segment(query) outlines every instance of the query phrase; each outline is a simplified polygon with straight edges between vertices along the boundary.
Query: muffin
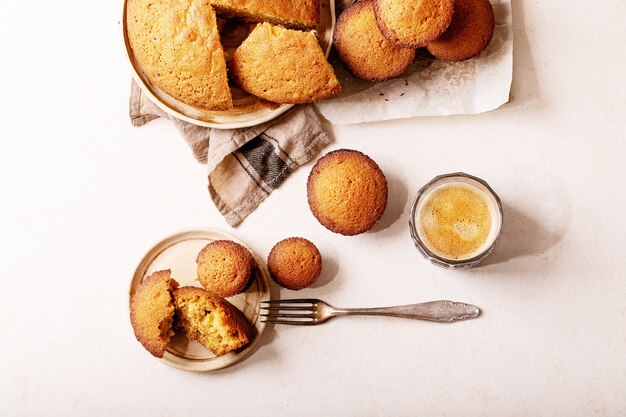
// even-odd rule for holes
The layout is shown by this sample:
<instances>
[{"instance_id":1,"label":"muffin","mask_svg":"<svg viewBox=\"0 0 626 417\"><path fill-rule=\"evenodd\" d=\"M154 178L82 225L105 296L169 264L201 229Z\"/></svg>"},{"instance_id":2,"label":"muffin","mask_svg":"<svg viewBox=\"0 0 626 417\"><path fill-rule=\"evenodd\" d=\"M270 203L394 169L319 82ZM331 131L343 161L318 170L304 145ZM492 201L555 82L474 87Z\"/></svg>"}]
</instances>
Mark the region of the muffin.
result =
<instances>
[{"instance_id":1,"label":"muffin","mask_svg":"<svg viewBox=\"0 0 626 417\"><path fill-rule=\"evenodd\" d=\"M197 278L202 286L207 290L223 297L233 296L246 290L251 283L253 274L256 268L256 263L252 255L248 249L241 245L235 242L227 240L217 240L207 245L201 250L196 259L197 267Z\"/></svg>"},{"instance_id":2,"label":"muffin","mask_svg":"<svg viewBox=\"0 0 626 417\"><path fill-rule=\"evenodd\" d=\"M386 179L376 162L363 153L354 150L340 149L327 154L318 161L313 168L308 178L307 187L307 194L309 206L313 214L322 225L333 232L345 235L354 235L362 233L372 228L382 215L387 203L388 188Z\"/></svg>"},{"instance_id":3,"label":"muffin","mask_svg":"<svg viewBox=\"0 0 626 417\"><path fill-rule=\"evenodd\" d=\"M315 102L329 97L341 92L341 87L316 38L313 33L287 29L267 23L263 23L258 25L235 52L232 57L229 68L231 69L233 81L247 92L263 99L282 104L295 104Z\"/></svg>"},{"instance_id":4,"label":"muffin","mask_svg":"<svg viewBox=\"0 0 626 417\"><path fill-rule=\"evenodd\" d=\"M223 298L197 287L183 287L174 291L173 295L176 312L177 326L183 329L189 338L200 343L216 355L220 356L245 346L252 340L253 330L246 318L239 310Z\"/></svg>"},{"instance_id":5,"label":"muffin","mask_svg":"<svg viewBox=\"0 0 626 417\"><path fill-rule=\"evenodd\" d=\"M215 7L217 11L226 15L243 18L251 21L262 22L268 22L301 29L313 29L319 24L320 12L319 0L210 0L211 4Z\"/></svg>"},{"instance_id":6,"label":"muffin","mask_svg":"<svg viewBox=\"0 0 626 417\"><path fill-rule=\"evenodd\" d=\"M423 47L429 42L439 37L449 26L455 9L455 0L373 0L376 19L378 26L385 37L399 46L418 48Z\"/></svg>"},{"instance_id":7,"label":"muffin","mask_svg":"<svg viewBox=\"0 0 626 417\"><path fill-rule=\"evenodd\" d=\"M137 340L155 357L162 358L172 335L172 323L175 310L172 297L172 293L179 285L177 281L171 278L171 270L164 270L155 272L141 281L132 296L130 310L131 323Z\"/></svg>"},{"instance_id":8,"label":"muffin","mask_svg":"<svg viewBox=\"0 0 626 417\"><path fill-rule=\"evenodd\" d=\"M228 83L226 64L219 36L215 12L207 1L185 0L176 1L152 0L127 0L127 29L129 41L134 57L145 74L156 86L173 97L189 105L210 110L227 110L232 108L232 100Z\"/></svg>"},{"instance_id":9,"label":"muffin","mask_svg":"<svg viewBox=\"0 0 626 417\"><path fill-rule=\"evenodd\" d=\"M446 61L462 61L476 56L488 46L492 38L495 27L495 18L492 5L488 0L455 0L455 12L449 28L437 39L429 43L426 47L429 52L437 58Z\"/></svg>"},{"instance_id":10,"label":"muffin","mask_svg":"<svg viewBox=\"0 0 626 417\"><path fill-rule=\"evenodd\" d=\"M334 44L340 59L349 71L359 79L374 81L380 81L399 76L406 71L411 64L415 56L415 49L401 47L386 39L381 33L377 26L373 9L373 2L369 0L363 0L352 5L341 14L337 22L333 37Z\"/></svg>"},{"instance_id":11,"label":"muffin","mask_svg":"<svg viewBox=\"0 0 626 417\"><path fill-rule=\"evenodd\" d=\"M313 243L306 239L298 237L291 237L278 242L272 249L268 257L268 268L271 276L276 283L288 289L295 290L300 290L309 286L314 283L321 273L322 263L322 259L319 251Z\"/></svg>"}]
</instances>

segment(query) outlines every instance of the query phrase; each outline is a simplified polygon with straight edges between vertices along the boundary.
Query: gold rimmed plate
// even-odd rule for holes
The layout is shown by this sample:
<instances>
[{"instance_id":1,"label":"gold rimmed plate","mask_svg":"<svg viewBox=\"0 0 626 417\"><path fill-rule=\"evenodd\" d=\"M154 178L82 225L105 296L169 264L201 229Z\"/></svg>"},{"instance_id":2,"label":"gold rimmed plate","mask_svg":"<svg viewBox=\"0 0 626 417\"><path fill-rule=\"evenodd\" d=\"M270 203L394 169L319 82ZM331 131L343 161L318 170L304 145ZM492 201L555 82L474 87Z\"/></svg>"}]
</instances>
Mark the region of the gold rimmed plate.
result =
<instances>
[{"instance_id":1,"label":"gold rimmed plate","mask_svg":"<svg viewBox=\"0 0 626 417\"><path fill-rule=\"evenodd\" d=\"M127 30L127 6L128 0L124 0L122 23L123 37L127 55L131 68L133 78L144 94L161 109L167 113L179 119L201 126L222 129L233 129L254 126L271 120L281 115L294 106L293 104L284 104L277 107L272 107L266 102L235 87L231 86L231 93L233 97L233 109L226 111L213 111L191 106L173 97L154 85L142 70L135 58L129 42ZM320 23L316 29L316 33L322 49L328 58L332 44L332 36L335 23L335 8L333 0L320 0Z\"/></svg>"},{"instance_id":2,"label":"gold rimmed plate","mask_svg":"<svg viewBox=\"0 0 626 417\"><path fill-rule=\"evenodd\" d=\"M270 300L270 295L267 270L261 258L251 251L258 266L257 271L250 288L242 294L227 298L229 302L236 306L246 317L255 329L254 338L250 344L240 350L221 356L216 356L198 343L190 340L183 334L179 332L173 337L161 361L170 366L187 371L208 371L221 369L231 365L243 359L250 354L261 337L265 327L265 323L261 322L259 315L261 302ZM172 270L172 277L176 279L181 286L200 286L196 278L196 258L201 249L209 243L222 239L231 240L246 246L244 242L229 234L217 229L199 229L185 231L169 236L158 243L149 250L138 265L133 275L129 292L129 305L136 288L141 281L155 271L168 269Z\"/></svg>"}]
</instances>

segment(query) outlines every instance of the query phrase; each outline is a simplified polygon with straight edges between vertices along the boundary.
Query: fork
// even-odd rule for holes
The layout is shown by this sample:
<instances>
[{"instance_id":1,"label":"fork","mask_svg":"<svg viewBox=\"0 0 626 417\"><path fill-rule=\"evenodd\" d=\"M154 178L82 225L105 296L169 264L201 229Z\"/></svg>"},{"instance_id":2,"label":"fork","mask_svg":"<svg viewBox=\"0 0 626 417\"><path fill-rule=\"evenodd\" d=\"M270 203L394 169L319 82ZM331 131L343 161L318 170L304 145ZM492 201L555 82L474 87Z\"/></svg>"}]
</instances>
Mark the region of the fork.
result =
<instances>
[{"instance_id":1,"label":"fork","mask_svg":"<svg viewBox=\"0 0 626 417\"><path fill-rule=\"evenodd\" d=\"M448 323L475 318L481 314L481 310L473 305L445 300L398 306L373 308L336 308L319 299L287 299L285 300L276 300L262 301L261 309L268 311L261 314L263 322L275 324L302 325L316 325L327 321L335 317L353 315L373 315L399 317Z\"/></svg>"}]
</instances>

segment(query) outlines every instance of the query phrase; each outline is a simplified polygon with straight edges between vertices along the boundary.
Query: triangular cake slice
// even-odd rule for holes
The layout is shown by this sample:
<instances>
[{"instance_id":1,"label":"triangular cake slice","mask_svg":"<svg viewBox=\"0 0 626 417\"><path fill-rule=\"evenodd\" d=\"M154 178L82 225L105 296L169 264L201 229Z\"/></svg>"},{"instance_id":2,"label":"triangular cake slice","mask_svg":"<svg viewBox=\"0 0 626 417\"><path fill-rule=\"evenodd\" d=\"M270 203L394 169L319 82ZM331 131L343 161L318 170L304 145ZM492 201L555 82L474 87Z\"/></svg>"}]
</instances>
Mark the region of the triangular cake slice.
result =
<instances>
[{"instance_id":1,"label":"triangular cake slice","mask_svg":"<svg viewBox=\"0 0 626 417\"><path fill-rule=\"evenodd\" d=\"M329 97L341 92L341 87L314 34L285 28L267 23L262 23L257 26L243 43L237 49L233 55L230 65L233 80L244 90L263 99L282 104L297 104L315 102Z\"/></svg>"},{"instance_id":2,"label":"triangular cake slice","mask_svg":"<svg viewBox=\"0 0 626 417\"><path fill-rule=\"evenodd\" d=\"M154 84L165 92L189 105L209 110L227 110L232 108L232 100L228 84L227 70L218 30L215 12L207 0L129 0L127 8L127 25L129 41L134 55L142 69Z\"/></svg>"},{"instance_id":3,"label":"triangular cake slice","mask_svg":"<svg viewBox=\"0 0 626 417\"><path fill-rule=\"evenodd\" d=\"M320 16L319 11L320 9L319 0L210 0L211 4L222 14L229 16L242 18L256 22L267 22L284 25L290 27L302 29L315 29L319 23Z\"/></svg>"},{"instance_id":4,"label":"triangular cake slice","mask_svg":"<svg viewBox=\"0 0 626 417\"><path fill-rule=\"evenodd\" d=\"M170 270L156 271L144 279L136 288L131 300L131 309L130 313L131 323L137 340L154 356L162 358L173 333L172 326L175 311L172 293L180 285L171 276Z\"/></svg>"}]
</instances>

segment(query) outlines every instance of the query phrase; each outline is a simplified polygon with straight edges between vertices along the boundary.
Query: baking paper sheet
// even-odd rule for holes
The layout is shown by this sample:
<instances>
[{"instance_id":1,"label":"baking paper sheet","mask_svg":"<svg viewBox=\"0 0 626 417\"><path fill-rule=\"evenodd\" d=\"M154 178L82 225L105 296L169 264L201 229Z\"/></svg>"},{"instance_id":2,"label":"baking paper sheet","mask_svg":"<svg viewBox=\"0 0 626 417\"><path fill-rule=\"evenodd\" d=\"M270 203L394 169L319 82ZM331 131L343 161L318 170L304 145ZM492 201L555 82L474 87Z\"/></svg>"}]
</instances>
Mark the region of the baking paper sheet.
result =
<instances>
[{"instance_id":1,"label":"baking paper sheet","mask_svg":"<svg viewBox=\"0 0 626 417\"><path fill-rule=\"evenodd\" d=\"M369 82L360 80L350 75L340 62L334 52L331 56L331 62L343 88L342 94L338 97L317 103L318 109L326 119L335 124L346 124L386 120L420 116L426 116L481 113L495 109L508 101L512 77L512 51L513 39L511 5L510 0L492 0L496 21L494 36L488 48L477 57L466 61L455 63L448 63L431 58L425 50L418 50L416 60L403 76L382 82ZM337 1L338 16L346 0Z\"/></svg>"}]
</instances>

